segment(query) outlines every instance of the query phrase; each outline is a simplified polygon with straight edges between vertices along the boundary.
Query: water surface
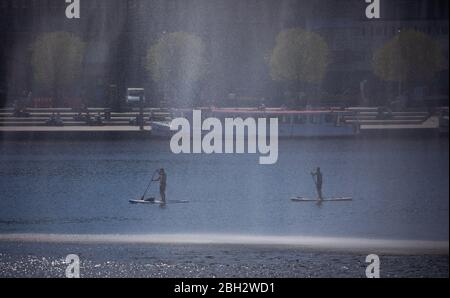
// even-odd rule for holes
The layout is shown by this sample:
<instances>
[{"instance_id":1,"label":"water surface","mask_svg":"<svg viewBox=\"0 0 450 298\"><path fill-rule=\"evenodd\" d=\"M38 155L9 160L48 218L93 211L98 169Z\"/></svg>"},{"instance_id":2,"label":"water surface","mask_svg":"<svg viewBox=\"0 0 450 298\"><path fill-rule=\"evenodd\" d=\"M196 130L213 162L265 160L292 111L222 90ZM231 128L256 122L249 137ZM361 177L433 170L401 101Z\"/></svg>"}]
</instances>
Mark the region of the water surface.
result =
<instances>
[{"instance_id":1,"label":"water surface","mask_svg":"<svg viewBox=\"0 0 450 298\"><path fill-rule=\"evenodd\" d=\"M168 142L161 140L58 142L5 142L0 144L0 233L115 234L229 234L254 235L349 237L448 241L449 230L448 139L378 139L328 139L280 140L278 164L272 165L259 165L259 155L175 155L171 153ZM168 174L167 199L190 200L190 204L173 204L163 209L155 206L130 205L127 201L141 196L154 170L163 166ZM324 195L330 197L352 196L353 202L326 202L320 207L313 203L293 203L288 199L297 195L315 197L315 191L310 171L320 165L324 174ZM157 197L158 187L154 184L149 195Z\"/></svg>"}]
</instances>

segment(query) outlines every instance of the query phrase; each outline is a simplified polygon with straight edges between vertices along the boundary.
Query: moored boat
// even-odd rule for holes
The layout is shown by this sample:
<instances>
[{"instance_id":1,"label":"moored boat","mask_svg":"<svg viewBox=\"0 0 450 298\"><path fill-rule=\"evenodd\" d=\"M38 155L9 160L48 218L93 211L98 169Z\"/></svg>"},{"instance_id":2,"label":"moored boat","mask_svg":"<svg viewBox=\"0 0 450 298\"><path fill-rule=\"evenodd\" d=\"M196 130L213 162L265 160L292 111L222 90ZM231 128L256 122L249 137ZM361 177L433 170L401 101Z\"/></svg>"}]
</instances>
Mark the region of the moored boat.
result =
<instances>
[{"instance_id":1,"label":"moored boat","mask_svg":"<svg viewBox=\"0 0 450 298\"><path fill-rule=\"evenodd\" d=\"M211 117L219 119L223 122L229 118L235 119L237 118L246 119L251 118L255 119L264 118L268 119L273 118L278 118L278 135L285 138L296 137L330 137L353 136L359 133L359 128L357 123L347 123L344 118L354 112L349 111L331 109L303 110L273 109L267 108L263 109L249 108L212 108L208 109L202 109L202 120ZM173 135L175 131L170 131L170 120L163 122L151 122L153 136L169 137ZM192 110L173 110L173 118L183 117L192 123Z\"/></svg>"}]
</instances>

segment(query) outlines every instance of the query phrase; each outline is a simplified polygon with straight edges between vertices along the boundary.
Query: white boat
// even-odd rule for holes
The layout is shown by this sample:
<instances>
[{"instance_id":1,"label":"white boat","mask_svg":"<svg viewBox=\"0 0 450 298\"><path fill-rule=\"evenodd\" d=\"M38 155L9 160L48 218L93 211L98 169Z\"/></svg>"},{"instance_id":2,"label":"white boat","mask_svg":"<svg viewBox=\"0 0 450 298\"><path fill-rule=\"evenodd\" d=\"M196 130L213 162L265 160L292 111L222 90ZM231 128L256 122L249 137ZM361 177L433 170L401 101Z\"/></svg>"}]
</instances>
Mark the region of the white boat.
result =
<instances>
[{"instance_id":1,"label":"white boat","mask_svg":"<svg viewBox=\"0 0 450 298\"><path fill-rule=\"evenodd\" d=\"M225 108L213 108L211 109L202 109L202 118L214 117L220 119L223 123L225 118L241 118L243 119L252 118L256 119L261 118L278 118L279 133L279 137L332 137L353 136L359 133L359 125L356 123L346 123L345 116L350 115L355 112L343 110L336 110L332 109L322 110L299 110L277 109ZM172 136L176 132L170 130L170 120L163 122L151 122L153 136L168 137ZM192 123L192 110L174 110L173 114L177 117L183 117L187 119Z\"/></svg>"},{"instance_id":2,"label":"white boat","mask_svg":"<svg viewBox=\"0 0 450 298\"><path fill-rule=\"evenodd\" d=\"M172 136L174 132L170 130L170 121L152 121L151 123L150 121L151 129L151 135L157 137L170 137Z\"/></svg>"}]
</instances>

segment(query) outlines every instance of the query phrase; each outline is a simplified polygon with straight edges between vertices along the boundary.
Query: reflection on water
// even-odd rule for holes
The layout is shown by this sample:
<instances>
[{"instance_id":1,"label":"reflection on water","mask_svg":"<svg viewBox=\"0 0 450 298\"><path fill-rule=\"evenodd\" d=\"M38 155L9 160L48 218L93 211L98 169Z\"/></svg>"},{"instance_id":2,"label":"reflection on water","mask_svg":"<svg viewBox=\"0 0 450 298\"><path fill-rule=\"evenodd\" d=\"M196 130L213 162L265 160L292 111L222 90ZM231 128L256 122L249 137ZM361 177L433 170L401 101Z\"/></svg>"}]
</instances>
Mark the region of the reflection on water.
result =
<instances>
[{"instance_id":1,"label":"reflection on water","mask_svg":"<svg viewBox=\"0 0 450 298\"><path fill-rule=\"evenodd\" d=\"M326 140L281 140L279 162L271 166L258 165L258 155L175 155L171 153L167 141L149 140L145 141L1 143L0 148L0 232L5 233L136 234L189 233L350 237L404 239L448 240L448 139L410 139L392 140L330 139ZM190 204L172 204L163 209L150 205L130 205L127 200L141 197L153 171L163 166L168 172L167 199L190 200ZM310 171L320 165L324 174L324 196L352 196L354 202L330 202L318 206L313 203L292 203L289 199L296 194L313 198L315 191ZM158 188L155 184L150 191L153 196L158 196Z\"/></svg>"},{"instance_id":2,"label":"reflection on water","mask_svg":"<svg viewBox=\"0 0 450 298\"><path fill-rule=\"evenodd\" d=\"M323 237L287 236L254 236L234 234L158 234L122 235L98 235L86 234L82 235L66 234L8 234L4 235L0 234L0 242L43 243L74 244L156 244L160 245L169 244L196 245L194 244L213 245L232 245L237 246L250 245L260 247L296 248L328 250L336 251L357 252L377 251L377 253L384 253L406 255L419 253L444 255L448 253L448 241L393 240L379 239L351 238Z\"/></svg>"}]
</instances>

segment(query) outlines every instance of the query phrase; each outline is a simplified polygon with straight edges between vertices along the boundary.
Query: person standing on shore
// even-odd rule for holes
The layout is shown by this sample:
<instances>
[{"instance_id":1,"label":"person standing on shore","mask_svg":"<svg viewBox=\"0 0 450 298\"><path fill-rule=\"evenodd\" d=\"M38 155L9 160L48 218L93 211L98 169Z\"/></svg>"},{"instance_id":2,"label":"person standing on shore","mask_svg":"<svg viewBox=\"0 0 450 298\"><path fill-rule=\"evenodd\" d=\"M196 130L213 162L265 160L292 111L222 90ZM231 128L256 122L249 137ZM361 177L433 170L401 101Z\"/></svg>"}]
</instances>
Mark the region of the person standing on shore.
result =
<instances>
[{"instance_id":1,"label":"person standing on shore","mask_svg":"<svg viewBox=\"0 0 450 298\"><path fill-rule=\"evenodd\" d=\"M323 175L322 175L320 167L318 167L316 171L317 172L312 172L311 175L312 175L315 182L319 201L322 201L323 199L322 193Z\"/></svg>"},{"instance_id":2,"label":"person standing on shore","mask_svg":"<svg viewBox=\"0 0 450 298\"><path fill-rule=\"evenodd\" d=\"M156 178L152 180L155 181L159 181L160 183L160 195L162 203L165 204L166 202L166 194L165 196L166 186L167 176L164 169L162 167L159 171L159 176Z\"/></svg>"}]
</instances>

